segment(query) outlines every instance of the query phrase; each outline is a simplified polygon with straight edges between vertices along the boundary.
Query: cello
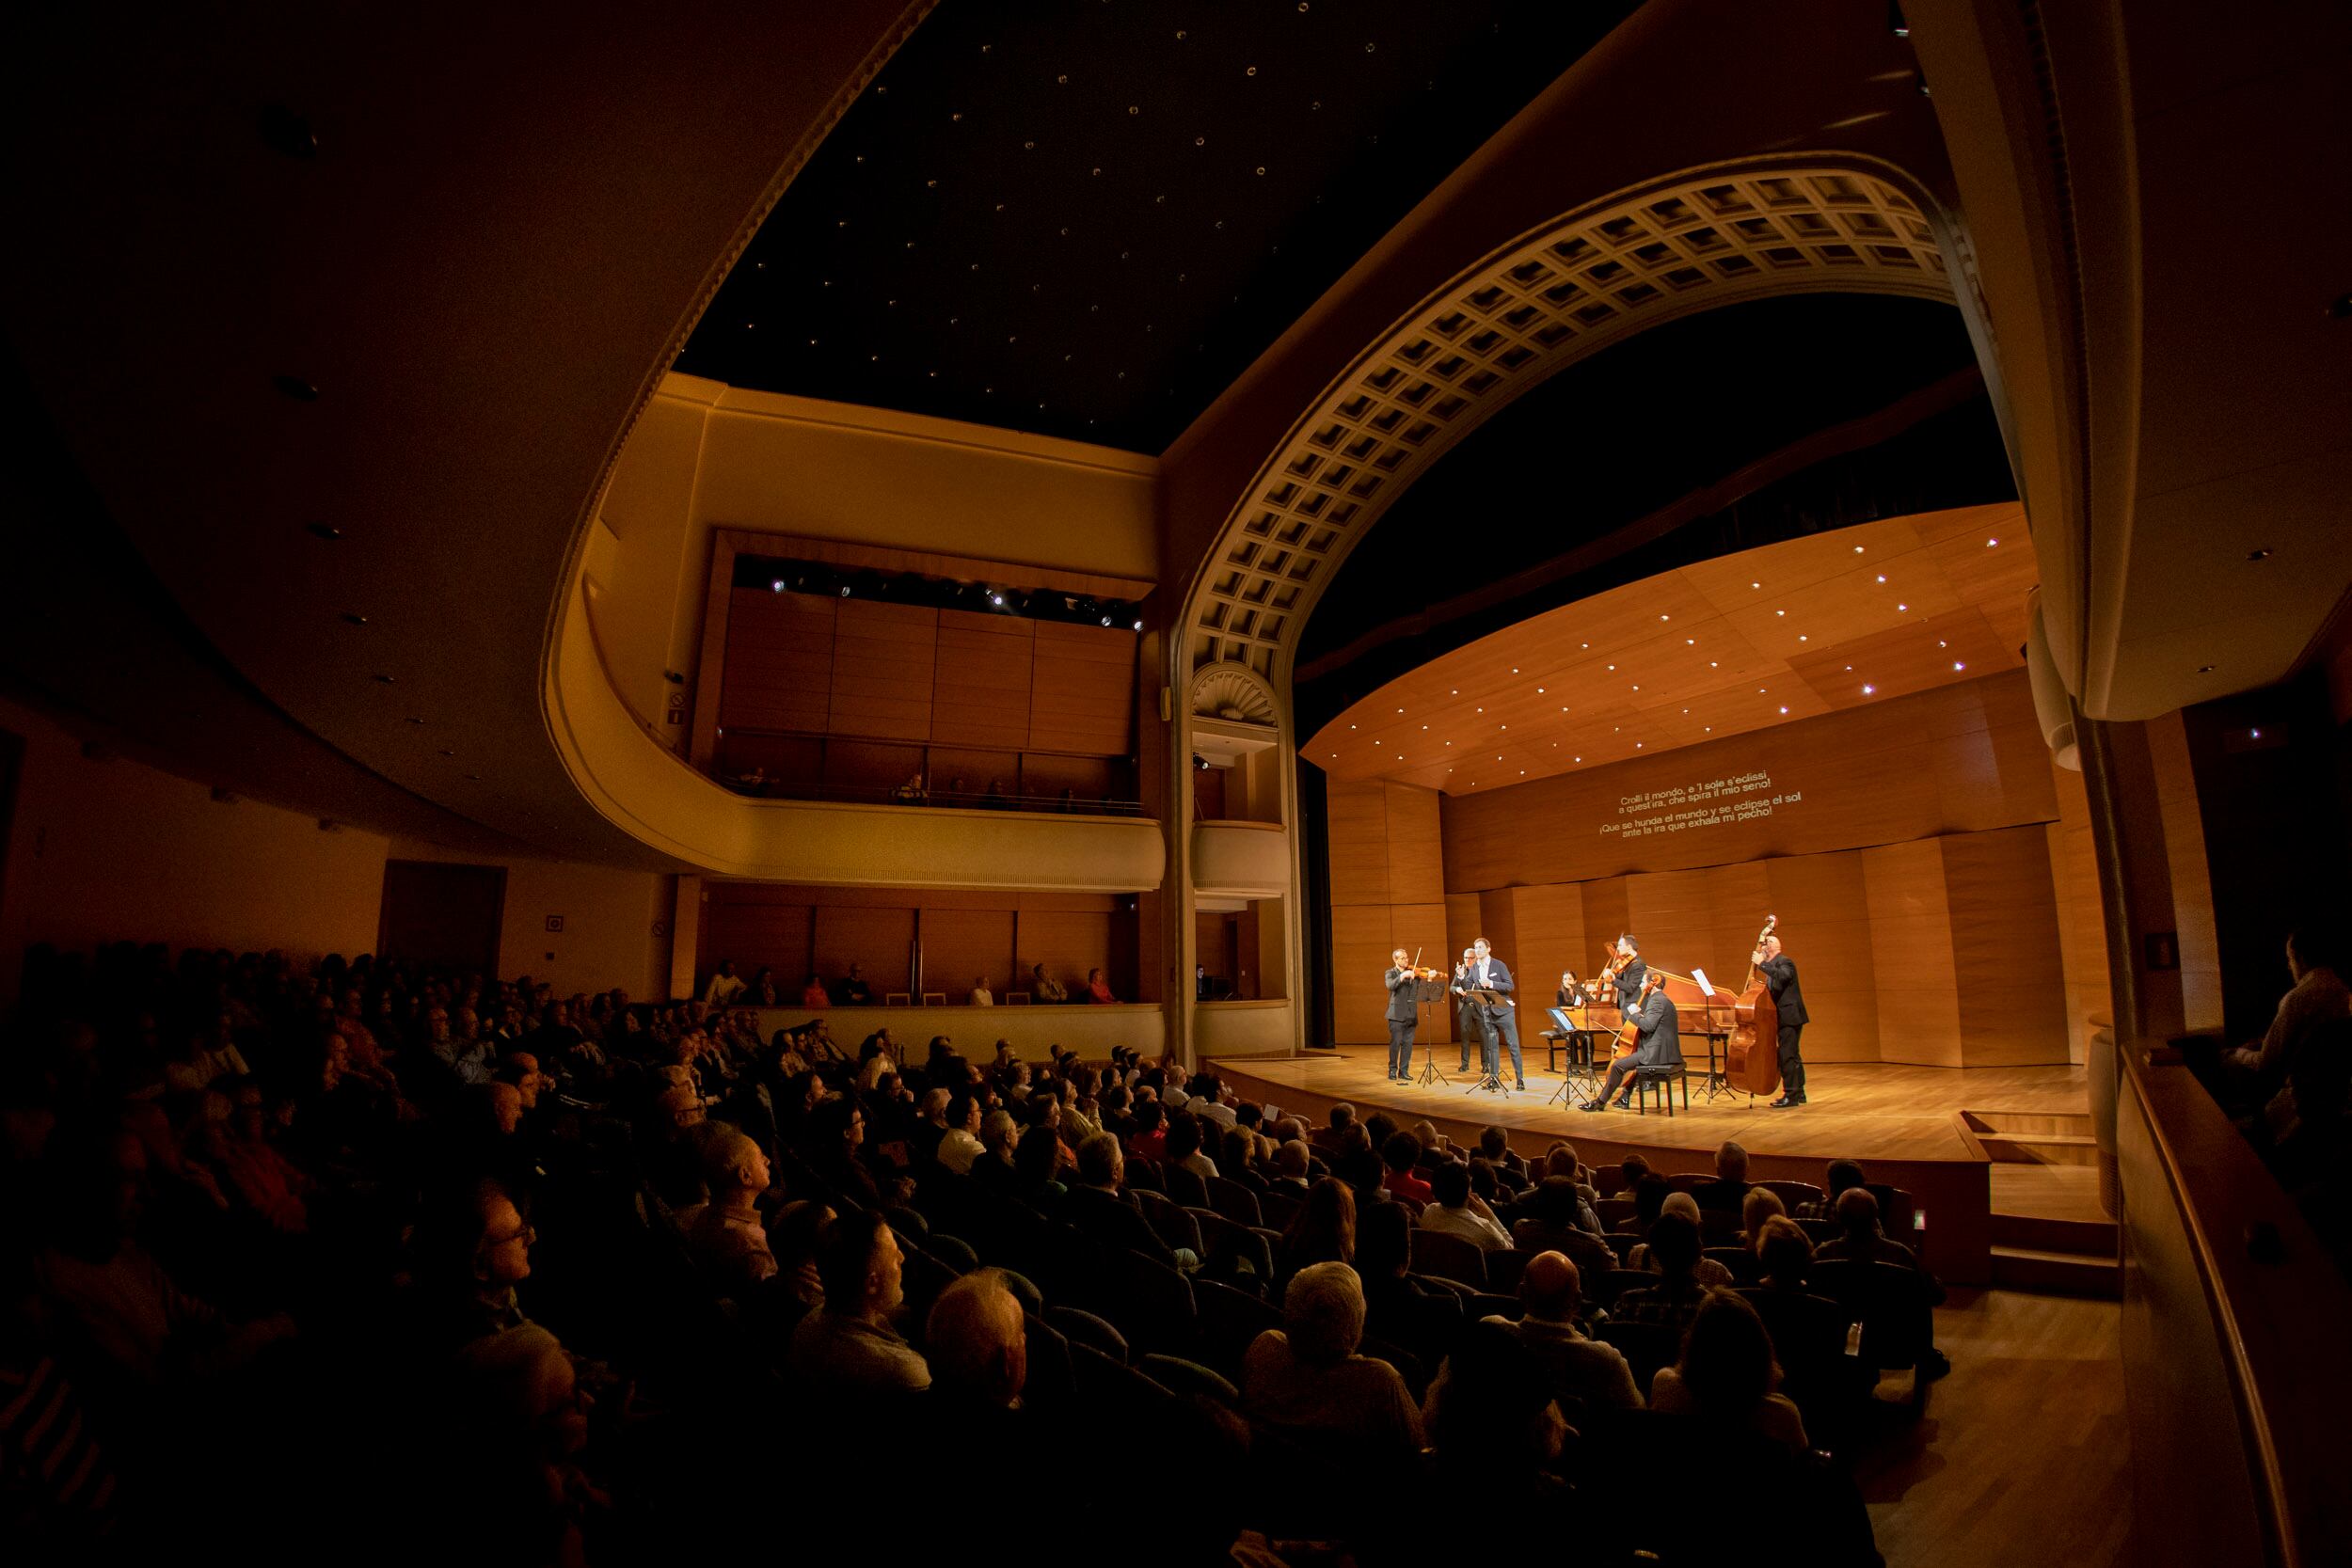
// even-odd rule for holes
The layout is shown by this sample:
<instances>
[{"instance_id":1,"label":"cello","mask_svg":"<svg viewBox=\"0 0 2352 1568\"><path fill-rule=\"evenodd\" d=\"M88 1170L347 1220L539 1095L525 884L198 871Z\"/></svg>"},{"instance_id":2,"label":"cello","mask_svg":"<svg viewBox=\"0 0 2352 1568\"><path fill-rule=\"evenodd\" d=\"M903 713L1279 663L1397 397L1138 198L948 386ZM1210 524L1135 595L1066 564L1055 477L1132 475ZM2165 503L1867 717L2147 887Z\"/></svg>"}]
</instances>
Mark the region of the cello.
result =
<instances>
[{"instance_id":1,"label":"cello","mask_svg":"<svg viewBox=\"0 0 2352 1568\"><path fill-rule=\"evenodd\" d=\"M1752 954L1749 974L1733 1006L1734 1027L1725 1048L1725 1079L1735 1087L1755 1095L1771 1095L1780 1083L1777 1049L1777 1010L1773 1008L1774 1037L1759 1049L1758 1006L1770 1006L1769 988L1759 974ZM1770 915L1756 942L1756 949L1776 930L1776 915Z\"/></svg>"}]
</instances>

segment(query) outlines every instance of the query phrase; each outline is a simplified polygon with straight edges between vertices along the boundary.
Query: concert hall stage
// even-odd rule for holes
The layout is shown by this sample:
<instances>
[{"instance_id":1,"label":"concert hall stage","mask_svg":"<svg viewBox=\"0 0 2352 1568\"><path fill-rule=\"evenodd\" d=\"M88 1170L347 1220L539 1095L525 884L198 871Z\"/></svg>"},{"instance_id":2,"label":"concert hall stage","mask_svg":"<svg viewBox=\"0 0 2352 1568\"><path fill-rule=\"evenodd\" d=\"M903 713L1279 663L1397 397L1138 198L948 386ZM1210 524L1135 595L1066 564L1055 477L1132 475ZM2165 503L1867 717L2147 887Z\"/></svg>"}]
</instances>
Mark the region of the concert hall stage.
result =
<instances>
[{"instance_id":1,"label":"concert hall stage","mask_svg":"<svg viewBox=\"0 0 2352 1568\"><path fill-rule=\"evenodd\" d=\"M1442 1043L1436 1058L1454 1083L1422 1087L1385 1080L1386 1046L1342 1047L1285 1059L1248 1058L1210 1064L1236 1092L1320 1125L1334 1102L1348 1101L1363 1115L1381 1110L1404 1126L1426 1117L1457 1143L1473 1143L1485 1125L1502 1125L1518 1152L1538 1157L1555 1137L1570 1139L1585 1164L1598 1166L1638 1150L1661 1173L1710 1170L1714 1148L1730 1138L1750 1151L1752 1178L1820 1181L1826 1162L1842 1157L1863 1161L1871 1179L1909 1190L1929 1217L1926 1230L1898 1239L1919 1244L1929 1266L1952 1284L1986 1284L1993 1280L1994 1214L2075 1222L2095 1218L2095 1174L2088 1161L2088 1080L2083 1067L1949 1069L1880 1064L1809 1064L1807 1105L1781 1112L1742 1095L1708 1101L1693 1072L1692 1106L1667 1117L1652 1102L1649 1112L1580 1113L1565 1100L1547 1104L1562 1079L1540 1071L1544 1053L1531 1051L1528 1094L1467 1093L1477 1073L1454 1074L1457 1047Z\"/></svg>"}]
</instances>

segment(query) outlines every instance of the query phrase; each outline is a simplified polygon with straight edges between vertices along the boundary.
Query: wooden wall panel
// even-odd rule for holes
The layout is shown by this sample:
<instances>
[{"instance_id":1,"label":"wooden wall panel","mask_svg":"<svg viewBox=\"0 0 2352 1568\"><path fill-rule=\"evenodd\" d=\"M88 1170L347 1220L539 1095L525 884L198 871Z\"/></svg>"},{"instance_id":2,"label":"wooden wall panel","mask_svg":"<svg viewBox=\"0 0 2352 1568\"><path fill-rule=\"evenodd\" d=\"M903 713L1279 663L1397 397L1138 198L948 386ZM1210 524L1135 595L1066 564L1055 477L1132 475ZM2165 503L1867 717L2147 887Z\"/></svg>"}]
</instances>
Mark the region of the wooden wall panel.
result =
<instances>
[{"instance_id":1,"label":"wooden wall panel","mask_svg":"<svg viewBox=\"0 0 2352 1568\"><path fill-rule=\"evenodd\" d=\"M939 611L933 609L861 599L842 599L837 608L829 729L832 734L921 742L930 738Z\"/></svg>"},{"instance_id":2,"label":"wooden wall panel","mask_svg":"<svg viewBox=\"0 0 2352 1568\"><path fill-rule=\"evenodd\" d=\"M1962 1066L2063 1065L2069 1058L2066 990L2052 874L2043 829L2031 827L1950 837L1942 841L1952 938L1952 973L1958 988Z\"/></svg>"},{"instance_id":3,"label":"wooden wall panel","mask_svg":"<svg viewBox=\"0 0 2352 1568\"><path fill-rule=\"evenodd\" d=\"M1480 895L1474 894L1449 894L1443 900L1447 936L1446 953L1447 960L1443 965L1431 965L1448 969L1482 932L1484 925Z\"/></svg>"},{"instance_id":4,"label":"wooden wall panel","mask_svg":"<svg viewBox=\"0 0 2352 1568\"><path fill-rule=\"evenodd\" d=\"M1382 785L1388 845L1388 901L1393 905L1437 903L1443 898L1439 796L1434 789L1391 782Z\"/></svg>"},{"instance_id":5,"label":"wooden wall panel","mask_svg":"<svg viewBox=\"0 0 2352 1568\"><path fill-rule=\"evenodd\" d=\"M1471 941L1482 935L1489 942L1491 952L1511 967L1516 980L1520 961L1512 890L1502 889L1480 894L1477 929L1471 933Z\"/></svg>"},{"instance_id":6,"label":"wooden wall panel","mask_svg":"<svg viewBox=\"0 0 2352 1568\"><path fill-rule=\"evenodd\" d=\"M1018 913L1016 926L1017 969L1025 981L1033 965L1043 963L1051 975L1075 992L1083 983L1089 968L1100 967L1112 974L1120 968L1113 960L1113 911L1106 907L1098 911L1067 909L1033 908L1025 904Z\"/></svg>"},{"instance_id":7,"label":"wooden wall panel","mask_svg":"<svg viewBox=\"0 0 2352 1568\"><path fill-rule=\"evenodd\" d=\"M707 906L698 931L704 960L697 969L707 973L721 959L732 958L747 981L763 964L775 970L780 998L796 1000L812 968L813 909L803 902L714 902Z\"/></svg>"},{"instance_id":8,"label":"wooden wall panel","mask_svg":"<svg viewBox=\"0 0 2352 1568\"><path fill-rule=\"evenodd\" d=\"M1525 975L1521 983L1533 995L1540 993L1540 1006L1548 1006L1563 971L1571 968L1581 977L1589 977L1595 967L1585 937L1582 902L1574 886L1554 885L1512 889L1515 932L1519 945L1514 958Z\"/></svg>"},{"instance_id":9,"label":"wooden wall panel","mask_svg":"<svg viewBox=\"0 0 2352 1568\"><path fill-rule=\"evenodd\" d=\"M858 963L878 1002L886 992L909 990L911 982L909 969L916 915L914 908L832 905L816 907L814 949L817 971L828 983L842 977L852 960Z\"/></svg>"},{"instance_id":10,"label":"wooden wall panel","mask_svg":"<svg viewBox=\"0 0 2352 1568\"><path fill-rule=\"evenodd\" d=\"M2057 895L2060 956L2067 987L2070 1060L2080 1064L2088 1059L2090 1018L2112 1016L2103 898L2099 881L2085 784L2082 774L2052 764L2060 816L2044 829ZM2214 996L2219 995L2217 975Z\"/></svg>"},{"instance_id":11,"label":"wooden wall panel","mask_svg":"<svg viewBox=\"0 0 2352 1568\"><path fill-rule=\"evenodd\" d=\"M1875 1061L1881 1058L1870 914L1861 852L1847 851L1765 862L1770 912L1780 915L1783 940L1798 967L1811 1019L1804 1037L1803 1051L1809 1061Z\"/></svg>"},{"instance_id":12,"label":"wooden wall panel","mask_svg":"<svg viewBox=\"0 0 2352 1568\"><path fill-rule=\"evenodd\" d=\"M1026 745L1029 729L1035 624L1023 619L945 609L940 610L933 679L933 707L930 736L934 746L967 746L1017 752Z\"/></svg>"},{"instance_id":13,"label":"wooden wall panel","mask_svg":"<svg viewBox=\"0 0 2352 1568\"><path fill-rule=\"evenodd\" d=\"M989 988L1000 997L1008 990L1028 988L1014 978L1015 914L1011 910L925 909L920 927L924 961L924 988L946 993L950 1003L961 1003L973 987L975 976L985 975Z\"/></svg>"},{"instance_id":14,"label":"wooden wall panel","mask_svg":"<svg viewBox=\"0 0 2352 1568\"><path fill-rule=\"evenodd\" d=\"M1694 963L1708 967L1711 977L1716 971L1711 950L1714 915L1708 873L1704 870L1640 875L1626 879L1629 923L1647 963L1687 976Z\"/></svg>"},{"instance_id":15,"label":"wooden wall panel","mask_svg":"<svg viewBox=\"0 0 2352 1568\"><path fill-rule=\"evenodd\" d=\"M1332 908L1332 953L1333 1028L1338 1041L1356 1043L1385 1042L1388 1037L1385 1020L1386 991L1380 983L1392 945L1392 914L1388 905Z\"/></svg>"},{"instance_id":16,"label":"wooden wall panel","mask_svg":"<svg viewBox=\"0 0 2352 1568\"><path fill-rule=\"evenodd\" d=\"M736 588L730 591L719 711L719 726L823 733L829 721L836 601L814 595Z\"/></svg>"},{"instance_id":17,"label":"wooden wall panel","mask_svg":"<svg viewBox=\"0 0 2352 1568\"><path fill-rule=\"evenodd\" d=\"M1861 854L1870 921L1881 1060L1958 1068L1962 1063L1957 985L1951 972L1952 937L1942 847L1932 839L1865 849Z\"/></svg>"},{"instance_id":18,"label":"wooden wall panel","mask_svg":"<svg viewBox=\"0 0 2352 1568\"><path fill-rule=\"evenodd\" d=\"M1385 787L1376 781L1359 784L1330 784L1327 796L1327 815L1330 898L1334 906L1385 905L1390 901Z\"/></svg>"},{"instance_id":19,"label":"wooden wall panel","mask_svg":"<svg viewBox=\"0 0 2352 1568\"><path fill-rule=\"evenodd\" d=\"M885 795L923 768L924 750L916 744L835 739L826 744L824 755L824 781L829 789L866 792L874 797Z\"/></svg>"},{"instance_id":20,"label":"wooden wall panel","mask_svg":"<svg viewBox=\"0 0 2352 1568\"><path fill-rule=\"evenodd\" d=\"M2023 672L2010 673L1613 766L1445 799L1443 856L1448 892L1592 879L1639 871L1658 872L1855 847L2053 820L2058 807ZM1621 814L1638 821L1653 812L1621 805L1630 798L1761 772L1783 800L1769 816L1626 837Z\"/></svg>"},{"instance_id":21,"label":"wooden wall panel","mask_svg":"<svg viewBox=\"0 0 2352 1568\"><path fill-rule=\"evenodd\" d=\"M1629 932L1630 922L1627 879L1621 877L1608 877L1586 882L1581 885L1585 948L1581 955L1588 963L1597 963L1618 936ZM1643 934L1637 930L1631 932L1640 941Z\"/></svg>"},{"instance_id":22,"label":"wooden wall panel","mask_svg":"<svg viewBox=\"0 0 2352 1568\"><path fill-rule=\"evenodd\" d=\"M2155 784L2172 888L2185 1027L2190 1032L2220 1032L2224 1026L2220 964L2212 884L2201 811L2183 719L2178 710L2147 721L2143 727Z\"/></svg>"},{"instance_id":23,"label":"wooden wall panel","mask_svg":"<svg viewBox=\"0 0 2352 1568\"><path fill-rule=\"evenodd\" d=\"M1031 673L1029 750L1124 757L1133 751L1137 635L1126 628L1074 626L1052 622L1035 622L1035 657Z\"/></svg>"}]
</instances>

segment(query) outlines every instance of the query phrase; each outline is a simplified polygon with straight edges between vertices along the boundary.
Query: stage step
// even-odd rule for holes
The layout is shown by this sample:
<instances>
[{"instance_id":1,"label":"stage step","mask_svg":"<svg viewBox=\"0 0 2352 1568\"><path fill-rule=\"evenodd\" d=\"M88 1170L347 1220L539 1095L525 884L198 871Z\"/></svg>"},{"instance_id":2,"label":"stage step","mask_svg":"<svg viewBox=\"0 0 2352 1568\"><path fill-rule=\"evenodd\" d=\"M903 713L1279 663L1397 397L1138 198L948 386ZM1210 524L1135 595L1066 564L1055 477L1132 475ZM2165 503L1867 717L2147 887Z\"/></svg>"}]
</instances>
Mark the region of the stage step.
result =
<instances>
[{"instance_id":1,"label":"stage step","mask_svg":"<svg viewBox=\"0 0 2352 1568\"><path fill-rule=\"evenodd\" d=\"M2024 1113L1963 1110L1960 1114L1963 1125L1977 1138L1989 1159L1996 1163L2091 1166L2096 1164L2096 1146L2088 1114L2041 1112Z\"/></svg>"},{"instance_id":2,"label":"stage step","mask_svg":"<svg viewBox=\"0 0 2352 1568\"><path fill-rule=\"evenodd\" d=\"M2074 1256L2099 1261L2112 1261L2118 1254L2119 1242L2116 1225L2112 1221L1994 1212L1990 1217L1991 1242L1995 1246Z\"/></svg>"},{"instance_id":3,"label":"stage step","mask_svg":"<svg viewBox=\"0 0 2352 1568\"><path fill-rule=\"evenodd\" d=\"M2073 1253L1996 1244L1990 1250L1994 1286L2005 1289L2044 1291L2114 1299L2121 1296L2122 1272L2120 1262L2112 1259L2095 1259Z\"/></svg>"}]
</instances>

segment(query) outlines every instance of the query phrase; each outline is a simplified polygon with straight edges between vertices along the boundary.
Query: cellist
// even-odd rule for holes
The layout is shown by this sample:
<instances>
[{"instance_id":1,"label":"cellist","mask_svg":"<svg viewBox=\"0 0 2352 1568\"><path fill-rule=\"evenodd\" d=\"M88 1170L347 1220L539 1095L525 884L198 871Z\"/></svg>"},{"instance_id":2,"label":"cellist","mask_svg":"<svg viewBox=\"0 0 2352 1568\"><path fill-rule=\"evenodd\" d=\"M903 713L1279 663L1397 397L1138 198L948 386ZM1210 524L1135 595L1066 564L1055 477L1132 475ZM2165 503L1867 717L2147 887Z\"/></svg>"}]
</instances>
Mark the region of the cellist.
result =
<instances>
[{"instance_id":1,"label":"cellist","mask_svg":"<svg viewBox=\"0 0 2352 1568\"><path fill-rule=\"evenodd\" d=\"M1799 1043L1803 1027L1809 1022L1794 962L1784 954L1778 935L1766 935L1751 958L1757 975L1763 979L1776 1007L1778 1023L1778 1062L1784 1088L1780 1097L1771 1102L1771 1108L1792 1108L1805 1103L1804 1072Z\"/></svg>"},{"instance_id":2,"label":"cellist","mask_svg":"<svg viewBox=\"0 0 2352 1568\"><path fill-rule=\"evenodd\" d=\"M1600 1112L1615 1094L1615 1109L1629 1109L1634 1090L1633 1074L1641 1069L1682 1065L1677 1008L1664 992L1664 973L1645 970L1642 990L1634 1005L1626 1010L1627 1020L1639 1027L1634 1049L1612 1061L1598 1096L1578 1107L1584 1112Z\"/></svg>"}]
</instances>

